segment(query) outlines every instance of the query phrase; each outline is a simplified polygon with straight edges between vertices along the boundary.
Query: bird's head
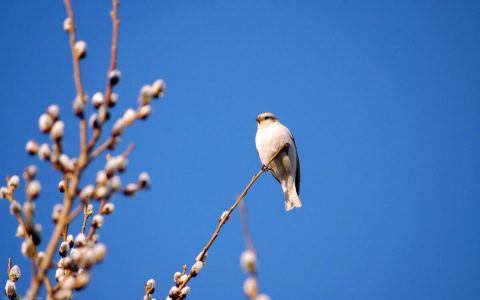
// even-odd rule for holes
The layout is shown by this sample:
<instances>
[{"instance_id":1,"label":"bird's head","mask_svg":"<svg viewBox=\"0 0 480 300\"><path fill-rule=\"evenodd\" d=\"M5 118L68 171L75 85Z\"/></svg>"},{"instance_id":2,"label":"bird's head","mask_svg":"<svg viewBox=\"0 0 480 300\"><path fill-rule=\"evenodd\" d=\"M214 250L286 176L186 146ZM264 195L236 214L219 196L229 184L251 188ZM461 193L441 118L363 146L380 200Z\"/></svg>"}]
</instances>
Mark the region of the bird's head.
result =
<instances>
[{"instance_id":1,"label":"bird's head","mask_svg":"<svg viewBox=\"0 0 480 300\"><path fill-rule=\"evenodd\" d=\"M278 122L278 120L273 113L267 112L266 112L258 115L257 119L256 119L258 126L262 125L266 125L271 123Z\"/></svg>"}]
</instances>

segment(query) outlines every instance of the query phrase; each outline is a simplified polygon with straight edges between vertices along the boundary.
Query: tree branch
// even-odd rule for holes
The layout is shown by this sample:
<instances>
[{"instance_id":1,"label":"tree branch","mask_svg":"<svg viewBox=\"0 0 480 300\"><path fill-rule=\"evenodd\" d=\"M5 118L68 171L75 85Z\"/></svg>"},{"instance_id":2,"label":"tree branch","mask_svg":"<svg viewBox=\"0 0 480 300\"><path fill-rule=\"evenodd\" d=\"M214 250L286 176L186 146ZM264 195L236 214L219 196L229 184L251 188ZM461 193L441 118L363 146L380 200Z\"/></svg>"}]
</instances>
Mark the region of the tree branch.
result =
<instances>
[{"instance_id":1,"label":"tree branch","mask_svg":"<svg viewBox=\"0 0 480 300\"><path fill-rule=\"evenodd\" d=\"M275 160L280 153L288 148L290 146L287 142L283 147L279 148L268 162L267 164L262 166L262 167L253 177L228 211L221 216L220 222L208 242L197 257L197 261L203 261L204 257L218 236L220 231L227 221L232 213L239 204L244 198L248 192L251 187L265 171L267 171L269 166L273 160ZM173 299L181 299L180 293L194 275L191 270L186 279L178 286L177 293Z\"/></svg>"}]
</instances>

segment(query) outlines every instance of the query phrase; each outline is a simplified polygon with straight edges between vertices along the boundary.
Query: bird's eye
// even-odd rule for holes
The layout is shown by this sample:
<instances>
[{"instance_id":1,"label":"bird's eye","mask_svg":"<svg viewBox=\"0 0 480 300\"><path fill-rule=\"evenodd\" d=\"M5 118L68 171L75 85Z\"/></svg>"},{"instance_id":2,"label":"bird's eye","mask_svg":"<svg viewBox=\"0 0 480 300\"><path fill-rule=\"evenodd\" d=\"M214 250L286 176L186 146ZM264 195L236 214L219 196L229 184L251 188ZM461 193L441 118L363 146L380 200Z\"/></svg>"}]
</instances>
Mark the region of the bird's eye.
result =
<instances>
[{"instance_id":1,"label":"bird's eye","mask_svg":"<svg viewBox=\"0 0 480 300\"><path fill-rule=\"evenodd\" d=\"M266 115L265 120L272 118L270 116L267 116Z\"/></svg>"}]
</instances>

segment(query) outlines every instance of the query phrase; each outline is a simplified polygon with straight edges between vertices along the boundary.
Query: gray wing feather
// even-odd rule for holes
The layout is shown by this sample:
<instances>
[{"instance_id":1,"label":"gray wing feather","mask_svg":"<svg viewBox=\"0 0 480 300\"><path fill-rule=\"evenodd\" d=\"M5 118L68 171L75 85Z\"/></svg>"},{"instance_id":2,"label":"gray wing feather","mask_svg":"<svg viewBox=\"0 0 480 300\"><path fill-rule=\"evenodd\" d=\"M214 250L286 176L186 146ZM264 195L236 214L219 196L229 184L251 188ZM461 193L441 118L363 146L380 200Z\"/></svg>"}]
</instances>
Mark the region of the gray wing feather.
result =
<instances>
[{"instance_id":1,"label":"gray wing feather","mask_svg":"<svg viewBox=\"0 0 480 300\"><path fill-rule=\"evenodd\" d=\"M293 141L296 151L296 163L297 169L296 167L295 184L296 190L298 196L300 193L300 181L301 177L300 172L300 163L298 153L298 149L296 145L295 140L292 134L290 132L290 135Z\"/></svg>"}]
</instances>

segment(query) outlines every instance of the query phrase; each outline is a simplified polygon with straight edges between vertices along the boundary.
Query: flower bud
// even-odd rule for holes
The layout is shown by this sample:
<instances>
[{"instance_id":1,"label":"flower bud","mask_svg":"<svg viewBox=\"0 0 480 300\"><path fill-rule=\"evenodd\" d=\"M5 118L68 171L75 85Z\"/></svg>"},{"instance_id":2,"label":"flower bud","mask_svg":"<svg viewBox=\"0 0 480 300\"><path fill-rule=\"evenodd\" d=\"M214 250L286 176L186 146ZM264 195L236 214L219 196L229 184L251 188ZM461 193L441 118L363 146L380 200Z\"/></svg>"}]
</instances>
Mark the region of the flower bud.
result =
<instances>
[{"instance_id":1,"label":"flower bud","mask_svg":"<svg viewBox=\"0 0 480 300\"><path fill-rule=\"evenodd\" d=\"M74 238L72 234L69 234L67 237L66 241L68 244L71 249L74 245Z\"/></svg>"},{"instance_id":2,"label":"flower bud","mask_svg":"<svg viewBox=\"0 0 480 300\"><path fill-rule=\"evenodd\" d=\"M138 118L143 119L143 120L147 118L150 114L152 109L150 105L143 105L138 109L137 114Z\"/></svg>"},{"instance_id":3,"label":"flower bud","mask_svg":"<svg viewBox=\"0 0 480 300\"><path fill-rule=\"evenodd\" d=\"M164 92L166 86L164 81L161 79L157 80L152 84L152 96L156 98L161 97L163 96Z\"/></svg>"},{"instance_id":4,"label":"flower bud","mask_svg":"<svg viewBox=\"0 0 480 300\"><path fill-rule=\"evenodd\" d=\"M183 299L184 298L188 295L190 291L190 287L186 286L181 290L180 295Z\"/></svg>"},{"instance_id":5,"label":"flower bud","mask_svg":"<svg viewBox=\"0 0 480 300\"><path fill-rule=\"evenodd\" d=\"M105 171L101 170L97 172L96 177L96 184L100 186L106 185L107 181L107 176Z\"/></svg>"},{"instance_id":6,"label":"flower bud","mask_svg":"<svg viewBox=\"0 0 480 300\"><path fill-rule=\"evenodd\" d=\"M177 285L181 284L180 283L180 279L183 274L184 273L179 272L175 272L174 275L174 283Z\"/></svg>"},{"instance_id":7,"label":"flower bud","mask_svg":"<svg viewBox=\"0 0 480 300\"><path fill-rule=\"evenodd\" d=\"M42 133L48 133L51 129L53 124L53 120L49 114L45 113L39 117L38 125L39 123L39 128Z\"/></svg>"},{"instance_id":8,"label":"flower bud","mask_svg":"<svg viewBox=\"0 0 480 300\"><path fill-rule=\"evenodd\" d=\"M26 150L28 154L33 155L37 153L38 151L38 147L39 147L36 141L32 140L29 140L26 144Z\"/></svg>"},{"instance_id":9,"label":"flower bud","mask_svg":"<svg viewBox=\"0 0 480 300\"><path fill-rule=\"evenodd\" d=\"M21 211L21 205L15 200L10 203L10 213L15 216L16 215L20 213Z\"/></svg>"},{"instance_id":10,"label":"flower bud","mask_svg":"<svg viewBox=\"0 0 480 300\"><path fill-rule=\"evenodd\" d=\"M156 284L154 279L150 279L146 282L145 287L146 294L152 294L154 293Z\"/></svg>"},{"instance_id":11,"label":"flower bud","mask_svg":"<svg viewBox=\"0 0 480 300\"><path fill-rule=\"evenodd\" d=\"M81 190L80 195L80 199L84 201L89 200L93 195L95 191L95 189L93 185L87 185Z\"/></svg>"},{"instance_id":12,"label":"flower bud","mask_svg":"<svg viewBox=\"0 0 480 300\"><path fill-rule=\"evenodd\" d=\"M173 298L171 299L175 298L175 297L178 292L178 287L176 286L172 286L169 291L169 297Z\"/></svg>"},{"instance_id":13,"label":"flower bud","mask_svg":"<svg viewBox=\"0 0 480 300\"><path fill-rule=\"evenodd\" d=\"M256 261L256 255L254 251L250 250L247 250L243 252L240 257L240 261L242 269L246 272L251 272L255 271L257 262Z\"/></svg>"},{"instance_id":14,"label":"flower bud","mask_svg":"<svg viewBox=\"0 0 480 300\"><path fill-rule=\"evenodd\" d=\"M264 294L259 294L261 295L256 296L255 300L271 300L271 299L268 295Z\"/></svg>"},{"instance_id":15,"label":"flower bud","mask_svg":"<svg viewBox=\"0 0 480 300\"><path fill-rule=\"evenodd\" d=\"M134 196L137 190L137 185L135 183L131 183L127 185L124 191L124 195L129 196Z\"/></svg>"},{"instance_id":16,"label":"flower bud","mask_svg":"<svg viewBox=\"0 0 480 300\"><path fill-rule=\"evenodd\" d=\"M86 104L84 100L81 98L77 96L74 100L73 103L73 110L75 115L77 116L81 116L83 115Z\"/></svg>"},{"instance_id":17,"label":"flower bud","mask_svg":"<svg viewBox=\"0 0 480 300\"><path fill-rule=\"evenodd\" d=\"M117 191L121 188L121 178L117 175L111 178L110 182L112 190Z\"/></svg>"},{"instance_id":18,"label":"flower bud","mask_svg":"<svg viewBox=\"0 0 480 300\"><path fill-rule=\"evenodd\" d=\"M57 142L61 140L63 138L64 130L64 125L63 121L56 121L53 125L51 129L51 133L50 134L52 139Z\"/></svg>"},{"instance_id":19,"label":"flower bud","mask_svg":"<svg viewBox=\"0 0 480 300\"><path fill-rule=\"evenodd\" d=\"M35 212L35 203L28 201L23 204L23 210L24 214L29 215L33 215Z\"/></svg>"},{"instance_id":20,"label":"flower bud","mask_svg":"<svg viewBox=\"0 0 480 300\"><path fill-rule=\"evenodd\" d=\"M118 101L119 97L117 93L112 92L110 96L109 106L112 107L114 107Z\"/></svg>"},{"instance_id":21,"label":"flower bud","mask_svg":"<svg viewBox=\"0 0 480 300\"><path fill-rule=\"evenodd\" d=\"M59 106L54 104L52 105L51 105L47 108L47 112L51 117L53 120L57 120L59 115Z\"/></svg>"},{"instance_id":22,"label":"flower bud","mask_svg":"<svg viewBox=\"0 0 480 300\"><path fill-rule=\"evenodd\" d=\"M39 181L35 180L34 180L30 182L29 182L26 189L27 196L31 199L36 199L39 195L41 191L41 185Z\"/></svg>"},{"instance_id":23,"label":"flower bud","mask_svg":"<svg viewBox=\"0 0 480 300\"><path fill-rule=\"evenodd\" d=\"M80 290L88 285L88 284L90 280L90 273L85 271L81 273L76 276L74 286L75 290Z\"/></svg>"},{"instance_id":24,"label":"flower bud","mask_svg":"<svg viewBox=\"0 0 480 300\"><path fill-rule=\"evenodd\" d=\"M182 274L179 279L179 284L183 284L185 281L186 283L186 281L188 277L188 275L184 274Z\"/></svg>"},{"instance_id":25,"label":"flower bud","mask_svg":"<svg viewBox=\"0 0 480 300\"><path fill-rule=\"evenodd\" d=\"M93 248L93 254L95 258L96 261L99 262L103 260L106 255L107 251L107 247L104 244L100 243L98 244L96 244Z\"/></svg>"},{"instance_id":26,"label":"flower bud","mask_svg":"<svg viewBox=\"0 0 480 300\"><path fill-rule=\"evenodd\" d=\"M197 257L196 256L196 261L200 261L203 262L204 266L206 264L206 260L207 260L208 253L205 253L202 257L203 250L202 253L201 251Z\"/></svg>"},{"instance_id":27,"label":"flower bud","mask_svg":"<svg viewBox=\"0 0 480 300\"><path fill-rule=\"evenodd\" d=\"M89 121L89 127L93 129L98 129L100 127L100 123L98 119L98 114L94 113L90 116Z\"/></svg>"},{"instance_id":28,"label":"flower bud","mask_svg":"<svg viewBox=\"0 0 480 300\"><path fill-rule=\"evenodd\" d=\"M72 160L65 154L61 154L59 157L59 162L63 169L69 171L73 171L74 167L74 165L73 160Z\"/></svg>"},{"instance_id":29,"label":"flower bud","mask_svg":"<svg viewBox=\"0 0 480 300\"><path fill-rule=\"evenodd\" d=\"M7 280L6 282L5 289L5 293L10 299L14 299L16 296L16 286L14 282L10 280Z\"/></svg>"},{"instance_id":30,"label":"flower bud","mask_svg":"<svg viewBox=\"0 0 480 300\"><path fill-rule=\"evenodd\" d=\"M220 215L219 222L220 222L224 219L226 218L225 222L225 224L227 220L228 221L230 216L227 217L227 216L229 212L230 211L224 211L221 216Z\"/></svg>"},{"instance_id":31,"label":"flower bud","mask_svg":"<svg viewBox=\"0 0 480 300\"><path fill-rule=\"evenodd\" d=\"M118 70L112 70L108 75L110 83L113 86L117 84L120 80L121 76L121 72Z\"/></svg>"},{"instance_id":32,"label":"flower bud","mask_svg":"<svg viewBox=\"0 0 480 300\"><path fill-rule=\"evenodd\" d=\"M46 160L50 158L51 152L50 148L48 144L45 143L41 145L40 146L38 150L38 155L41 160Z\"/></svg>"},{"instance_id":33,"label":"flower bud","mask_svg":"<svg viewBox=\"0 0 480 300\"><path fill-rule=\"evenodd\" d=\"M34 165L30 165L25 169L24 174L24 178L27 179L33 179L37 174L38 170L36 166Z\"/></svg>"},{"instance_id":34,"label":"flower bud","mask_svg":"<svg viewBox=\"0 0 480 300\"><path fill-rule=\"evenodd\" d=\"M22 242L21 249L21 253L26 257L33 257L35 253L35 246L32 240L27 238Z\"/></svg>"},{"instance_id":35,"label":"flower bud","mask_svg":"<svg viewBox=\"0 0 480 300\"><path fill-rule=\"evenodd\" d=\"M66 185L64 180L60 180L58 184L58 191L62 193L64 193L66 189Z\"/></svg>"},{"instance_id":36,"label":"flower bud","mask_svg":"<svg viewBox=\"0 0 480 300\"><path fill-rule=\"evenodd\" d=\"M37 224L34 225L32 230L31 231L31 236L34 243L34 244L38 246L39 245L41 241L42 225L37 223Z\"/></svg>"},{"instance_id":37,"label":"flower bud","mask_svg":"<svg viewBox=\"0 0 480 300\"><path fill-rule=\"evenodd\" d=\"M1 187L0 188L0 198L3 199L7 197L10 193L9 189L3 186Z\"/></svg>"},{"instance_id":38,"label":"flower bud","mask_svg":"<svg viewBox=\"0 0 480 300\"><path fill-rule=\"evenodd\" d=\"M86 245L86 240L87 242L85 234L81 233L80 233L76 236L75 241L75 246L78 247L82 247Z\"/></svg>"},{"instance_id":39,"label":"flower bud","mask_svg":"<svg viewBox=\"0 0 480 300\"><path fill-rule=\"evenodd\" d=\"M95 199L100 200L107 198L108 195L110 191L108 187L107 189L107 186L98 186L95 190L95 191L94 195Z\"/></svg>"},{"instance_id":40,"label":"flower bud","mask_svg":"<svg viewBox=\"0 0 480 300\"><path fill-rule=\"evenodd\" d=\"M77 41L74 46L74 50L77 57L81 59L85 57L87 54L87 45L85 41L81 40L79 41Z\"/></svg>"},{"instance_id":41,"label":"flower bud","mask_svg":"<svg viewBox=\"0 0 480 300\"><path fill-rule=\"evenodd\" d=\"M121 119L118 119L114 124L112 128L112 134L113 136L117 136L121 134L126 126L124 121L122 117Z\"/></svg>"},{"instance_id":42,"label":"flower bud","mask_svg":"<svg viewBox=\"0 0 480 300\"><path fill-rule=\"evenodd\" d=\"M250 277L246 279L243 286L243 290L246 296L252 297L258 293L258 285L257 280L251 277Z\"/></svg>"},{"instance_id":43,"label":"flower bud","mask_svg":"<svg viewBox=\"0 0 480 300\"><path fill-rule=\"evenodd\" d=\"M57 282L59 282L64 278L65 274L64 270L60 268L58 268L55 273L55 278Z\"/></svg>"},{"instance_id":44,"label":"flower bud","mask_svg":"<svg viewBox=\"0 0 480 300\"><path fill-rule=\"evenodd\" d=\"M24 227L20 224L17 226L16 237L25 237L25 234Z\"/></svg>"},{"instance_id":45,"label":"flower bud","mask_svg":"<svg viewBox=\"0 0 480 300\"><path fill-rule=\"evenodd\" d=\"M60 217L63 206L62 204L55 204L53 208L52 215L52 219L55 224L57 223Z\"/></svg>"},{"instance_id":46,"label":"flower bud","mask_svg":"<svg viewBox=\"0 0 480 300\"><path fill-rule=\"evenodd\" d=\"M123 116L122 118L125 125L130 126L135 121L136 117L136 113L134 109L130 108L125 111Z\"/></svg>"},{"instance_id":47,"label":"flower bud","mask_svg":"<svg viewBox=\"0 0 480 300\"><path fill-rule=\"evenodd\" d=\"M14 265L10 270L9 272L9 276L10 280L14 281L14 282L18 280L21 276L21 270L19 266L18 265Z\"/></svg>"},{"instance_id":48,"label":"flower bud","mask_svg":"<svg viewBox=\"0 0 480 300\"><path fill-rule=\"evenodd\" d=\"M92 204L88 204L87 207L86 212L87 216L89 216L93 214L93 206Z\"/></svg>"},{"instance_id":49,"label":"flower bud","mask_svg":"<svg viewBox=\"0 0 480 300\"><path fill-rule=\"evenodd\" d=\"M203 262L199 261L196 261L194 265L192 267L190 272L194 278L195 277L200 273L200 272L203 267Z\"/></svg>"},{"instance_id":50,"label":"flower bud","mask_svg":"<svg viewBox=\"0 0 480 300\"><path fill-rule=\"evenodd\" d=\"M69 244L65 241L61 243L59 249L59 255L63 257L64 257L68 254L69 248Z\"/></svg>"},{"instance_id":51,"label":"flower bud","mask_svg":"<svg viewBox=\"0 0 480 300\"><path fill-rule=\"evenodd\" d=\"M68 32L72 31L73 27L73 23L71 19L67 17L67 19L66 17L63 23L63 27L64 31Z\"/></svg>"},{"instance_id":52,"label":"flower bud","mask_svg":"<svg viewBox=\"0 0 480 300\"><path fill-rule=\"evenodd\" d=\"M101 228L103 225L104 219L102 215L98 214L97 214L93 217L92 222L92 226L95 228Z\"/></svg>"},{"instance_id":53,"label":"flower bud","mask_svg":"<svg viewBox=\"0 0 480 300\"><path fill-rule=\"evenodd\" d=\"M150 186L150 177L148 173L147 172L143 172L139 175L138 180L138 184L139 188L149 188Z\"/></svg>"},{"instance_id":54,"label":"flower bud","mask_svg":"<svg viewBox=\"0 0 480 300\"><path fill-rule=\"evenodd\" d=\"M153 91L152 86L148 85L144 85L141 89L139 94L138 101L140 105L148 105L153 95Z\"/></svg>"},{"instance_id":55,"label":"flower bud","mask_svg":"<svg viewBox=\"0 0 480 300\"><path fill-rule=\"evenodd\" d=\"M115 207L113 203L109 202L110 203L106 203L101 213L107 215L109 215L113 213Z\"/></svg>"},{"instance_id":56,"label":"flower bud","mask_svg":"<svg viewBox=\"0 0 480 300\"><path fill-rule=\"evenodd\" d=\"M13 190L14 190L18 187L19 183L19 176L15 175L11 177L10 177L8 181L8 187L12 189Z\"/></svg>"},{"instance_id":57,"label":"flower bud","mask_svg":"<svg viewBox=\"0 0 480 300\"><path fill-rule=\"evenodd\" d=\"M101 106L103 104L105 99L103 93L99 92L96 92L92 97L92 103L95 108L97 108Z\"/></svg>"}]
</instances>

